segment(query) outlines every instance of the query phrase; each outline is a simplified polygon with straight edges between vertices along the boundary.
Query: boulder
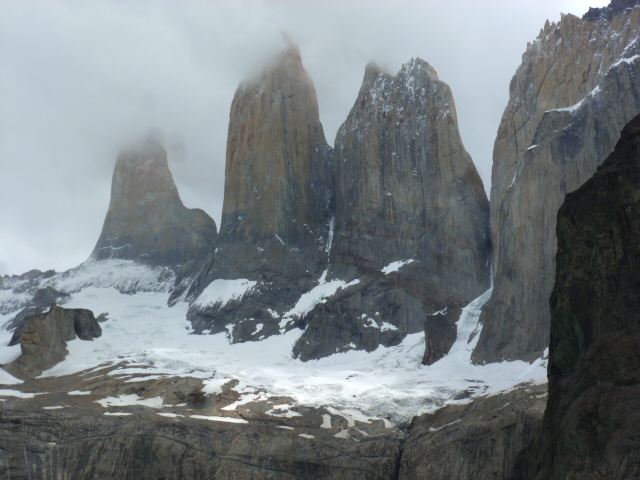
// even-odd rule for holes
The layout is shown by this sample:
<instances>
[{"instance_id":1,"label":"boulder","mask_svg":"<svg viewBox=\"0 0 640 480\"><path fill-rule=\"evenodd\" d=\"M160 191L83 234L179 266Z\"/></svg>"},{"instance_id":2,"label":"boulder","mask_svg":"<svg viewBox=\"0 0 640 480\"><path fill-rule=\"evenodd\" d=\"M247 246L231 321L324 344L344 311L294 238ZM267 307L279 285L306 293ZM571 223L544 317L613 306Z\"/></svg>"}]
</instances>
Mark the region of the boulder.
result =
<instances>
[{"instance_id":1,"label":"boulder","mask_svg":"<svg viewBox=\"0 0 640 480\"><path fill-rule=\"evenodd\" d=\"M90 340L101 336L102 330L91 311L84 309L66 309L53 304L48 312L37 314L27 317L21 330L14 332L11 344L21 343L21 354L17 359L2 367L13 376L23 379L35 377L63 360L68 353L67 342L77 337L83 340Z\"/></svg>"}]
</instances>

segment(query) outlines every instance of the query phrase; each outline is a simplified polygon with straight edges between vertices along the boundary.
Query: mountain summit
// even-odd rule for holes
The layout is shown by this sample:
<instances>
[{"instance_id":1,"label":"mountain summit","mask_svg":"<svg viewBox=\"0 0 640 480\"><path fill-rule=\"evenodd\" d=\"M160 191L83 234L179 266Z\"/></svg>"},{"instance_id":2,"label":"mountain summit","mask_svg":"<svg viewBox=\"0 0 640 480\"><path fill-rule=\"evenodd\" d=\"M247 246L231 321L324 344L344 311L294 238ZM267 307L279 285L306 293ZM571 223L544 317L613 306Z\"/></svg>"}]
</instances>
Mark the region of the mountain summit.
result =
<instances>
[{"instance_id":1,"label":"mountain summit","mask_svg":"<svg viewBox=\"0 0 640 480\"><path fill-rule=\"evenodd\" d=\"M113 174L110 203L101 234L90 258L94 260L117 259L131 260L154 266L180 267L192 261L199 262L206 256L217 233L215 222L203 210L186 208L181 200L168 165L167 152L163 145L162 135L157 131L150 131L147 136L136 144L123 149L118 157Z\"/></svg>"},{"instance_id":2,"label":"mountain summit","mask_svg":"<svg viewBox=\"0 0 640 480\"><path fill-rule=\"evenodd\" d=\"M228 135L224 203L220 233L213 252L191 290L191 298L199 297L192 305L189 315L197 332L224 330L229 323L237 326L231 335L233 341L244 341L280 332L279 317L283 312L289 310L319 276L326 259L326 246L333 206L333 153L326 141L320 120L316 92L312 81L302 64L301 56L297 47L290 45L257 77L244 82L238 88L232 102ZM227 298L222 292L231 292Z\"/></svg>"}]
</instances>

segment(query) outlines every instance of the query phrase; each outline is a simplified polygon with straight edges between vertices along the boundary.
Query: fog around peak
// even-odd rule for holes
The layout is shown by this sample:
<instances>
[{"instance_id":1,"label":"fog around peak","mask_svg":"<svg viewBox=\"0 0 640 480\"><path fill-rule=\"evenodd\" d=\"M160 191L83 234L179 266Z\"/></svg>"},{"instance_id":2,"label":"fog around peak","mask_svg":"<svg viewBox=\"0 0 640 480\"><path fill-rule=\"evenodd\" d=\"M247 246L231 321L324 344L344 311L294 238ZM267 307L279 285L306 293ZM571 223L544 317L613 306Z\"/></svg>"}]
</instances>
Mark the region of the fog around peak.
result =
<instances>
[{"instance_id":1,"label":"fog around peak","mask_svg":"<svg viewBox=\"0 0 640 480\"><path fill-rule=\"evenodd\" d=\"M292 43L299 47L303 64L314 82L326 137L330 145L356 99L367 63L374 60L384 71L395 72L413 57L421 57L436 69L441 80L449 84L455 97L462 138L488 189L490 185L491 153L499 121L508 97L508 86L528 42L534 39L547 18L557 22L562 11L582 15L591 6L604 6L606 1L443 1L309 1L169 2L69 1L45 2L4 0L0 7L0 274L21 273L32 268L65 270L86 259L97 239L109 204L110 182L118 151L129 139L144 135L152 125L163 132L170 166L185 205L204 209L219 223L222 208L226 139L231 101L239 83L261 71L265 64Z\"/></svg>"}]
</instances>

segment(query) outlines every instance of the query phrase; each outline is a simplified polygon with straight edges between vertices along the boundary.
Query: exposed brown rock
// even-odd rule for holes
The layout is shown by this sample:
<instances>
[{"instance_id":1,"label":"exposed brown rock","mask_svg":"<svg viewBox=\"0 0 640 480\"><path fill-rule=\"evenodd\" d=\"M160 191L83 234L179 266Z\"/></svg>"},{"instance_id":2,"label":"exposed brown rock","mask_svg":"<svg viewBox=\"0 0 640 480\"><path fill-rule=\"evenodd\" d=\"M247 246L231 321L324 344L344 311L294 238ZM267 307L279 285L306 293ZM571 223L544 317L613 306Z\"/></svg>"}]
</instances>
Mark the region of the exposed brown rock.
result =
<instances>
[{"instance_id":1,"label":"exposed brown rock","mask_svg":"<svg viewBox=\"0 0 640 480\"><path fill-rule=\"evenodd\" d=\"M224 305L192 306L189 315L196 331L223 331L227 324L237 324L245 321L257 321L264 325L266 336L280 332L277 321L268 309L282 313L292 307L301 295L319 276L326 259L326 244L333 203L333 152L326 142L320 120L315 88L302 63L299 50L291 45L256 78L242 83L237 90L232 103L228 137L224 204L220 234L213 251L191 291L191 297L197 297L214 279L247 279L258 283L248 296ZM236 328L233 341L249 340L242 328Z\"/></svg>"},{"instance_id":2,"label":"exposed brown rock","mask_svg":"<svg viewBox=\"0 0 640 480\"><path fill-rule=\"evenodd\" d=\"M90 340L101 336L102 330L91 311L84 309L67 309L53 305L48 312L34 315L26 319L23 327L15 331L11 344L21 343L21 354L17 359L2 367L14 376L22 379L35 377L63 360L69 352L66 347L67 342L77 337L83 340Z\"/></svg>"},{"instance_id":3,"label":"exposed brown rock","mask_svg":"<svg viewBox=\"0 0 640 480\"><path fill-rule=\"evenodd\" d=\"M495 277L493 295L482 314L483 330L473 358L478 362L499 361L503 359L533 359L540 356L548 344L549 326L548 299L554 283L556 245L555 230L556 214L566 194L576 189L594 173L597 166L612 152L621 128L640 111L640 7L619 15L610 20L588 21L566 14L557 25L547 23L536 41L529 45L510 87L510 99L503 116L495 143L491 198L491 211Z\"/></svg>"}]
</instances>

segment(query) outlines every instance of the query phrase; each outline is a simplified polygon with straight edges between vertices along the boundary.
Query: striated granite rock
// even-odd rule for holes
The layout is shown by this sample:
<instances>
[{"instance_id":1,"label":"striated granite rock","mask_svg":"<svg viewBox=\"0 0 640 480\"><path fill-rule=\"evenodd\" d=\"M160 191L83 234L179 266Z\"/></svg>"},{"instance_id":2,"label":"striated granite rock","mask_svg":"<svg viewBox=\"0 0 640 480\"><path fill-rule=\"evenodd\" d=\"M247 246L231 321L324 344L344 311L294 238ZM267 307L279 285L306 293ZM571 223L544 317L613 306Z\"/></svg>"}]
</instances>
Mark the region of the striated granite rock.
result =
<instances>
[{"instance_id":1,"label":"striated granite rock","mask_svg":"<svg viewBox=\"0 0 640 480\"><path fill-rule=\"evenodd\" d=\"M178 272L186 266L192 269L208 255L217 232L215 223L203 210L186 208L182 203L167 161L167 156L160 133L153 130L140 144L123 150L118 157L113 176L110 203L101 234L90 258L94 260L117 259L132 260L153 266L173 267Z\"/></svg>"},{"instance_id":2,"label":"striated granite rock","mask_svg":"<svg viewBox=\"0 0 640 480\"><path fill-rule=\"evenodd\" d=\"M492 480L503 479L507 477L519 452L532 440L542 418L546 401L546 385L523 387L494 396L478 398L466 405L449 405L433 413L415 417L403 447L403 452L398 479L403 480L426 479L457 479Z\"/></svg>"},{"instance_id":3,"label":"striated granite rock","mask_svg":"<svg viewBox=\"0 0 640 480\"><path fill-rule=\"evenodd\" d=\"M482 182L460 139L454 102L450 88L438 78L436 71L425 61L417 59L406 63L396 76L389 75L373 64L367 66L359 95L346 121L339 130L335 146L336 184L335 228L326 280L351 282L330 299L320 304L305 317L306 330L294 348L294 354L307 360L354 348L370 351L381 345L396 345L406 334L421 331L428 315L451 304L466 304L489 288L490 249L489 208ZM455 325L449 325L431 338L436 342L455 336ZM442 354L448 350L444 344L433 349Z\"/></svg>"},{"instance_id":4,"label":"striated granite rock","mask_svg":"<svg viewBox=\"0 0 640 480\"><path fill-rule=\"evenodd\" d=\"M568 195L558 214L558 243L556 279L551 299L551 334L549 376L549 397L542 430L532 448L524 452L514 473L514 479L563 479L567 478L618 479L640 478L640 288L640 138L640 115L626 126L613 154L606 160L591 179L578 190Z\"/></svg>"},{"instance_id":5,"label":"striated granite rock","mask_svg":"<svg viewBox=\"0 0 640 480\"><path fill-rule=\"evenodd\" d=\"M4 370L21 379L36 377L46 370L52 367L64 359L68 353L66 346L67 342L77 337L83 340L90 340L101 336L102 330L91 311L84 309L67 309L52 304L48 312L27 317L23 326L15 331L10 345L14 345L19 342L21 346L21 354L15 361L3 366Z\"/></svg>"},{"instance_id":6,"label":"striated granite rock","mask_svg":"<svg viewBox=\"0 0 640 480\"><path fill-rule=\"evenodd\" d=\"M557 25L547 23L536 41L529 45L510 86L510 98L501 122L494 148L491 199L491 217L494 254L494 288L492 297L481 317L484 327L473 359L479 363L512 359L534 360L548 346L549 326L548 299L554 283L556 242L555 233L556 214L566 194L576 189L594 173L597 167L612 151L623 126L640 111L640 7L605 20L591 21L565 14Z\"/></svg>"},{"instance_id":7,"label":"striated granite rock","mask_svg":"<svg viewBox=\"0 0 640 480\"><path fill-rule=\"evenodd\" d=\"M190 298L198 298L191 305L189 317L196 331L220 332L231 324L233 341L249 341L258 324L261 338L280 332L278 317L291 308L319 276L326 261L326 246L333 203L333 153L326 141L320 120L315 88L302 63L299 50L290 44L257 78L246 81L239 86L232 102L228 137L224 203L220 233L212 253L190 291Z\"/></svg>"}]
</instances>

